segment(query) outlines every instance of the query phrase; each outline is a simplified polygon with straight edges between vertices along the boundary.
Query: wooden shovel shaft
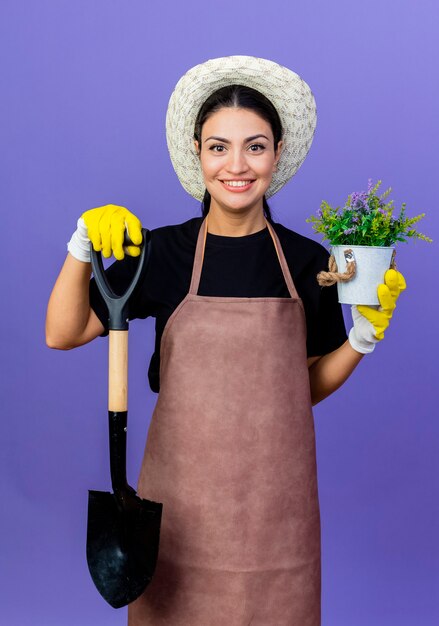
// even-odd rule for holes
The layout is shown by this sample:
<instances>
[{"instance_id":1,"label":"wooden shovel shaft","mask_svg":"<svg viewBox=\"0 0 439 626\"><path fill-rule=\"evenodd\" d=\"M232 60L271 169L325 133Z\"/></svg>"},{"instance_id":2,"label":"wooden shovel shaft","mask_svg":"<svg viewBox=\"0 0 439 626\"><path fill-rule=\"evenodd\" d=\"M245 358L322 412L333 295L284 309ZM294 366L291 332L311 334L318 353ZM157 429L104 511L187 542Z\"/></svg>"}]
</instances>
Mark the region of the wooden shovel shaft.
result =
<instances>
[{"instance_id":1,"label":"wooden shovel shaft","mask_svg":"<svg viewBox=\"0 0 439 626\"><path fill-rule=\"evenodd\" d=\"M108 407L109 411L117 412L120 411L127 411L128 365L128 330L109 330L109 384Z\"/></svg>"}]
</instances>

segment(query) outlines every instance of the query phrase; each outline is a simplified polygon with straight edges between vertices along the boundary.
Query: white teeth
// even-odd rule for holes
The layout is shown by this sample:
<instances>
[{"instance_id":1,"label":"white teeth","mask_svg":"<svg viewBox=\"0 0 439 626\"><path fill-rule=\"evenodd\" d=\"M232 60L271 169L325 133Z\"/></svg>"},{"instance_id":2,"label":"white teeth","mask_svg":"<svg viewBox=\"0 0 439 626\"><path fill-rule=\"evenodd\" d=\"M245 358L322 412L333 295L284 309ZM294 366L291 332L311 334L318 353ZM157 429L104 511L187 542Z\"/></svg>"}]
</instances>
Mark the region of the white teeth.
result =
<instances>
[{"instance_id":1,"label":"white teeth","mask_svg":"<svg viewBox=\"0 0 439 626\"><path fill-rule=\"evenodd\" d=\"M248 185L248 184L253 181L245 180L243 181L223 181L223 183L229 186L236 187L242 187Z\"/></svg>"}]
</instances>

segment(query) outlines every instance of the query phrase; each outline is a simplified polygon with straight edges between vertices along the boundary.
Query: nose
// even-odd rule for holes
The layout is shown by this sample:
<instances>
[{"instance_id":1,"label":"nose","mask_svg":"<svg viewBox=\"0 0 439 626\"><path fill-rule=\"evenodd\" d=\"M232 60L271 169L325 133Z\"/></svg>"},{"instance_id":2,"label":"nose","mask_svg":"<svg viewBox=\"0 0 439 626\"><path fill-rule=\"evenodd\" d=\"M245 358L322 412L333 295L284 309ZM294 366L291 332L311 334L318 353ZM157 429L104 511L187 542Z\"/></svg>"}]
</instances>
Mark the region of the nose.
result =
<instances>
[{"instance_id":1,"label":"nose","mask_svg":"<svg viewBox=\"0 0 439 626\"><path fill-rule=\"evenodd\" d=\"M240 148L236 146L236 149L230 149L228 157L229 156L226 167L229 172L234 175L243 173L249 169L248 165L244 151Z\"/></svg>"}]
</instances>

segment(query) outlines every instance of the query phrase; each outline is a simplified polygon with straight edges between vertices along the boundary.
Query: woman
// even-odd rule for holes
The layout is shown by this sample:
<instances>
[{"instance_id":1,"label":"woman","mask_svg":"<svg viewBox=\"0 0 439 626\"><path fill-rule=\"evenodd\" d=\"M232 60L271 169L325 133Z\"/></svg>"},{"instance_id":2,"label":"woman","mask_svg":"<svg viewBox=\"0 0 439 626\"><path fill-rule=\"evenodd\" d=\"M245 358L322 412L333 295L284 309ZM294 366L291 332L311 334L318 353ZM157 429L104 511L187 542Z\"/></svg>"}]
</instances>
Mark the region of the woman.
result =
<instances>
[{"instance_id":1,"label":"woman","mask_svg":"<svg viewBox=\"0 0 439 626\"><path fill-rule=\"evenodd\" d=\"M272 62L251 57L228 57L209 61L191 69L178 83L168 106L167 136L171 159L184 188L203 203L203 217L151 231L151 260L133 303L132 317L156 317L156 349L149 368L150 386L159 394L150 427L138 485L138 495L164 503L159 560L154 580L141 597L129 606L129 625L164 624L195 626L222 625L317 626L320 622L320 525L312 406L334 392L346 380L366 353L371 352L389 321L404 280L393 270L386 275L386 286L381 286L384 308L365 310L372 323L354 308L354 324L347 339L335 288L320 289L315 277L327 264L328 254L323 247L273 221L266 198L280 189L301 165L311 145L316 121L314 98L308 86L295 73ZM141 243L140 221L123 207L108 205L84 213L68 246L69 254L52 293L47 315L47 342L50 347L69 349L106 333L106 312L93 280L90 285L89 236L96 248L123 260L107 270L116 289L130 281L139 247L121 248L126 225L134 245Z\"/></svg>"}]
</instances>

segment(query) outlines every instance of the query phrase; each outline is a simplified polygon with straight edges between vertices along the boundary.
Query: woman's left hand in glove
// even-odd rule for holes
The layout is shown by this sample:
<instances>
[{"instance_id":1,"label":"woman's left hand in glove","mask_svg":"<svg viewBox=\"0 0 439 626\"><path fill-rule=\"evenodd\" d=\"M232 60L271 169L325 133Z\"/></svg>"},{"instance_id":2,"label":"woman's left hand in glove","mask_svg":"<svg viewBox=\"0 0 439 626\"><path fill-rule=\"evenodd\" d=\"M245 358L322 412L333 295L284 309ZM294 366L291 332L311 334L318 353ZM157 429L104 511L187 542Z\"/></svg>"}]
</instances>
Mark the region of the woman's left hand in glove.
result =
<instances>
[{"instance_id":1,"label":"woman's left hand in glove","mask_svg":"<svg viewBox=\"0 0 439 626\"><path fill-rule=\"evenodd\" d=\"M384 278L384 284L378 285L378 298L381 305L376 307L361 305L352 305L351 310L354 324L349 334L349 341L352 347L358 352L365 354L372 352L374 350L376 343L384 338L384 333L389 324L396 306L396 302L401 292L406 289L406 281L401 273L393 269L388 269Z\"/></svg>"}]
</instances>

